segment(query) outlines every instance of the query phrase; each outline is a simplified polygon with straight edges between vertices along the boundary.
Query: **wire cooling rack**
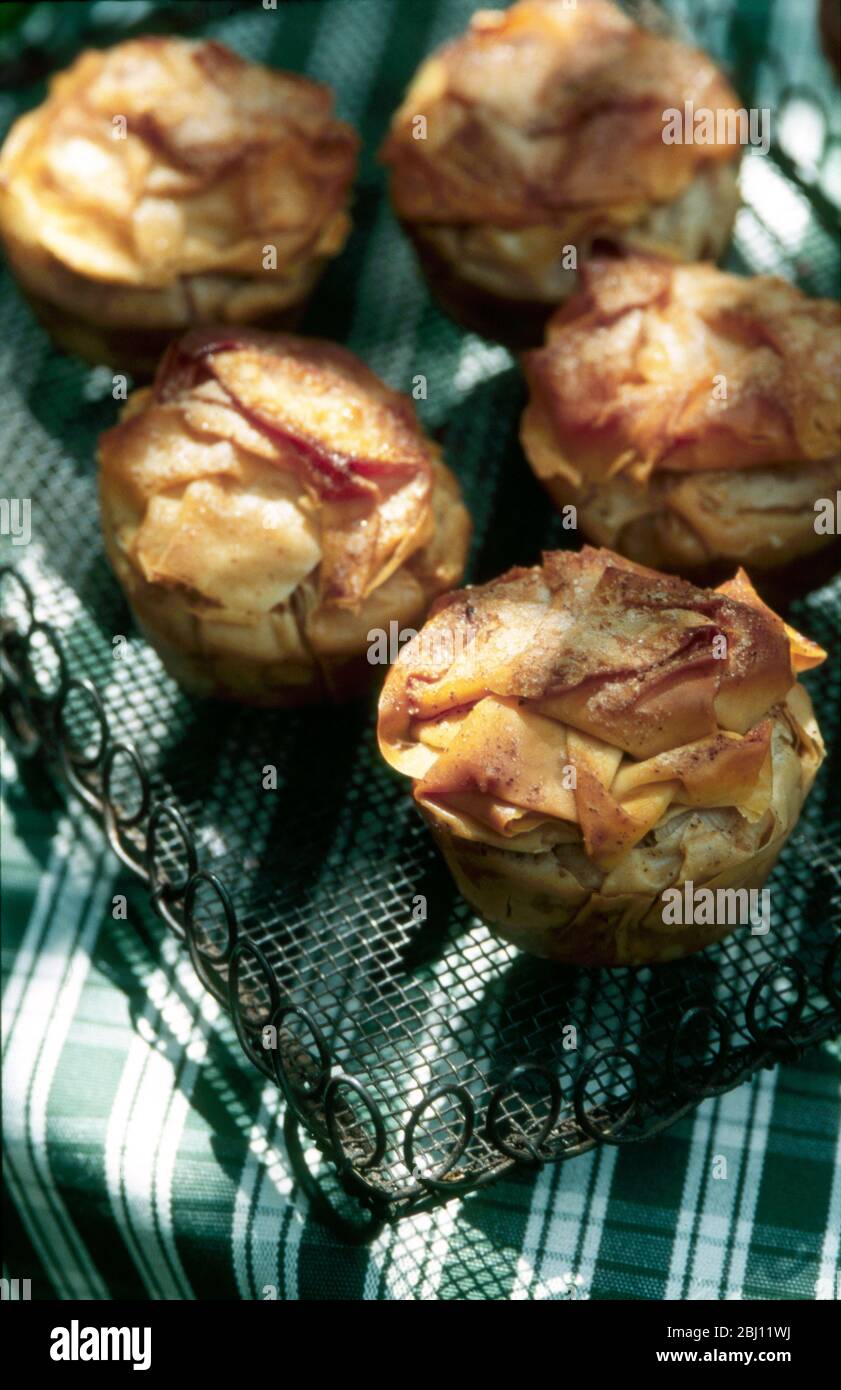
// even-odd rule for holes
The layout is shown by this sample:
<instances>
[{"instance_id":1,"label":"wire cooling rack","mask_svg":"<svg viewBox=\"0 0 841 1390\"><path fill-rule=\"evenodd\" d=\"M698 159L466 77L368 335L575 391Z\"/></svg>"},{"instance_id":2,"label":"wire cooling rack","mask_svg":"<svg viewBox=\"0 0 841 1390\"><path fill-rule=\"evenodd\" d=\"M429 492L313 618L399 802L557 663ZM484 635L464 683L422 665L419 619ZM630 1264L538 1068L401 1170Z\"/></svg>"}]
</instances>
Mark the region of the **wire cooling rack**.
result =
<instances>
[{"instance_id":1,"label":"wire cooling rack","mask_svg":"<svg viewBox=\"0 0 841 1390\"><path fill-rule=\"evenodd\" d=\"M32 500L32 540L25 548L2 538L2 710L21 769L44 766L101 820L114 851L144 884L155 912L182 940L204 985L231 1011L245 1055L286 1095L288 1152L320 1211L333 1211L305 1166L298 1125L313 1135L346 1190L369 1208L362 1223L331 1214L349 1239L367 1239L380 1223L491 1181L513 1165L571 1158L598 1143L638 1143L711 1095L830 1036L837 1029L841 854L838 847L839 580L794 607L793 620L830 651L829 662L806 678L827 743L828 760L771 881L772 929L763 937L742 930L698 956L651 970L581 971L538 963L496 940L461 900L398 780L379 760L374 739L374 701L333 712L260 713L198 702L182 695L138 636L104 556L98 528L94 460L97 435L117 416L110 374L54 352L3 273L0 421L5 496ZM307 0L267 12L233 5L146 6L148 29L184 28L186 18L251 58L296 68L334 84L340 115L355 121L365 140L352 240L317 292L305 329L346 342L397 388L408 389L418 371L428 378L421 412L462 483L476 526L470 577L479 582L569 540L548 511L516 441L524 388L506 351L460 331L433 308L389 212L374 151L420 55L463 26L473 5L454 0L395 6L380 0ZM772 110L772 153L745 157L744 194L729 264L744 271L778 271L813 293L837 294L838 254L833 203L841 180L838 98L805 4L738 3L672 7L731 72L745 103ZM39 98L50 45L45 38L14 55L11 90L0 101L4 123ZM62 63L80 46L121 36L96 30L96 5L76 7L85 26L72 40L61 30ZM264 789L268 766L276 769L276 789Z\"/></svg>"}]
</instances>

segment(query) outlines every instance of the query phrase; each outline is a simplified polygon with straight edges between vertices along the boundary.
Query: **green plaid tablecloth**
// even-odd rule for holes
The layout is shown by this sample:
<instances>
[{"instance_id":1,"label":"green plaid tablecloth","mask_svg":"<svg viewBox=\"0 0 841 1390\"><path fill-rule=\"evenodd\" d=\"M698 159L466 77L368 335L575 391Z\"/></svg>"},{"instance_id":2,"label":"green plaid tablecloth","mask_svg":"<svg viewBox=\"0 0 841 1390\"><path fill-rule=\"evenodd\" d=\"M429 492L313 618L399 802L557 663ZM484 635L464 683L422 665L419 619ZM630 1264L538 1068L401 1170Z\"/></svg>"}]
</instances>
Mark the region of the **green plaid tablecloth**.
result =
<instances>
[{"instance_id":1,"label":"green plaid tablecloth","mask_svg":"<svg viewBox=\"0 0 841 1390\"><path fill-rule=\"evenodd\" d=\"M541 1171L523 1174L384 1231L368 1249L341 1246L311 1216L285 1156L278 1093L246 1064L227 1018L196 983L186 952L147 913L138 882L121 874L99 831L73 812L35 810L6 754L3 813L3 1098L6 1200L3 1276L32 1279L32 1297L194 1299L802 1299L838 1298L841 1191L837 1049L827 1046L704 1105L660 1137L639 1147L607 1148ZM121 893L128 899L126 920L112 917L112 899Z\"/></svg>"},{"instance_id":2,"label":"green plaid tablecloth","mask_svg":"<svg viewBox=\"0 0 841 1390\"><path fill-rule=\"evenodd\" d=\"M605 1148L537 1173L525 1171L461 1201L386 1228L369 1248L341 1246L311 1215L285 1153L278 1093L245 1062L228 1019L196 983L187 954L146 911L143 889L123 874L94 825L75 809L38 808L5 752L2 810L3 969L4 1277L30 1280L35 1298L316 1299L590 1298L695 1299L837 1298L841 1226L838 1051L827 1046L704 1105L659 1138L639 1146ZM395 103L416 58L462 26L472 0L335 0L331 5L281 5L269 32L260 6L194 5L177 6L185 27L211 14L203 30L229 42L248 58L286 65L336 83L340 114L360 124L366 141L362 174L370 179L381 106ZM808 83L817 62L813 1L736 0L703 35L715 52L737 50L743 90L748 69L762 98L774 66L757 59L773 35L789 83ZM393 295L381 292L383 281L416 274L386 210L378 215L364 263L352 262L362 290L345 308L348 343L399 382L431 313L418 298L397 367L391 361ZM95 17L104 27L84 41L112 42L121 23L172 27L154 3L53 5L53 30L35 5L28 20L55 67L68 62L80 44L74 25ZM447 373L477 381L502 351L473 341L463 355L455 331L443 323L431 359L439 374L429 423L448 399ZM34 85L0 98L0 125L41 92ZM0 63L4 60L3 31L25 7L0 5ZM756 260L767 246L748 217L744 228ZM348 26L365 25L365 47L348 45ZM126 920L112 916L116 894L127 899ZM348 272L336 267L327 282L334 290ZM690 0L675 0L674 9L690 15ZM768 249L769 265L778 266L777 246ZM785 270L799 273L793 249Z\"/></svg>"}]
</instances>

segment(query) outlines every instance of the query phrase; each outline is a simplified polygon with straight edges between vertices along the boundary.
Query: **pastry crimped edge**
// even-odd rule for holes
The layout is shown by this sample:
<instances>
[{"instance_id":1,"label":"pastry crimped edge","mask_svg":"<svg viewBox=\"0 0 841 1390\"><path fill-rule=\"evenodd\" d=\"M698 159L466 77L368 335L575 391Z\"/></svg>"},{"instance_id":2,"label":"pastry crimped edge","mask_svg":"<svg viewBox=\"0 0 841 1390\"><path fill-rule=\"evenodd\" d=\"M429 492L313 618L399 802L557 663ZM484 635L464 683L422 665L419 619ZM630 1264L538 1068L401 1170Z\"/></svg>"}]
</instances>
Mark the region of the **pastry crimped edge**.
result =
<instances>
[{"instance_id":1,"label":"pastry crimped edge","mask_svg":"<svg viewBox=\"0 0 841 1390\"><path fill-rule=\"evenodd\" d=\"M755 611L745 631L753 631L759 666L771 672L783 641L790 642L789 686L778 668L772 706L742 735L742 746L763 739L767 758L757 782L766 788L752 808L753 820L735 805L694 806L673 802L632 847L601 862L587 851L581 825L552 820L528 821L528 812L496 801L496 812L529 823L523 837L495 831L469 811L478 803L475 792L452 803L435 790L436 763L406 731L422 729L425 722L407 714L407 670L389 676L380 701L379 743L387 762L413 779L415 801L464 896L496 934L527 952L560 963L584 966L638 966L673 960L717 942L735 930L750 930L727 922L669 925L663 922L663 891L691 880L695 889L761 889L794 827L825 753L806 688L794 678L794 671L818 664L825 654L769 612L742 572L718 592ZM587 548L572 563L599 563L668 585L679 597L683 581L664 578L609 553ZM466 590L438 601L431 614L444 624L449 602L473 604L494 587L503 599L505 582L541 572L513 571L479 590ZM728 698L756 713L762 704L737 677ZM483 760L493 778L503 776L506 754L489 747ZM540 709L540 703L507 696L491 697L505 707ZM701 746L690 743L662 756L701 759ZM673 695L673 717L679 721L689 707L679 689ZM588 832L597 845L599 812ZM622 776L635 768L621 761ZM422 791L431 776L433 791ZM451 679L441 670L438 681Z\"/></svg>"},{"instance_id":2,"label":"pastry crimped edge","mask_svg":"<svg viewBox=\"0 0 841 1390\"><path fill-rule=\"evenodd\" d=\"M201 696L266 707L289 707L347 700L366 693L382 671L369 657L371 629L389 631L389 624L420 626L431 599L461 578L471 527L455 478L421 430L408 399L388 389L358 358L330 343L238 329L234 346L223 328L197 331L171 346L154 386L130 396L119 423L100 440L100 506L106 553L144 635L183 689ZM343 392L358 421L340 443L377 446L366 434L365 393L380 410L382 455L393 445L392 470L419 486L411 530L402 534L398 518L372 583L362 583L354 570L354 553L364 562L365 539L354 543L354 517L333 535L326 513L343 526L342 500L363 508L356 520L381 532L380 507L390 502L368 486L355 492L354 462L335 447L318 457L331 438L318 415L319 391ZM247 571L254 568L253 597L226 599L224 578L202 560L215 540L227 545L227 532ZM268 377L243 400L227 395L208 367L220 356L244 359L238 373L247 393L253 364L268 360ZM275 582L252 557L254 526L275 526L261 554L292 573L284 598L276 604L260 596L261 585ZM287 422L280 387L271 377L294 354L304 375L291 383L300 395ZM174 520L164 520L164 549L156 544L152 507L178 506ZM271 508L280 505L295 522L271 522ZM275 435L259 411L277 406ZM327 470L324 495L313 485L322 466ZM330 492L330 478L350 490L347 498ZM299 575L294 554L302 546L305 553ZM213 515L220 506L230 509L230 521ZM286 535L292 547L288 561L281 555ZM183 513L191 488L197 500ZM401 447L413 456L405 467Z\"/></svg>"}]
</instances>

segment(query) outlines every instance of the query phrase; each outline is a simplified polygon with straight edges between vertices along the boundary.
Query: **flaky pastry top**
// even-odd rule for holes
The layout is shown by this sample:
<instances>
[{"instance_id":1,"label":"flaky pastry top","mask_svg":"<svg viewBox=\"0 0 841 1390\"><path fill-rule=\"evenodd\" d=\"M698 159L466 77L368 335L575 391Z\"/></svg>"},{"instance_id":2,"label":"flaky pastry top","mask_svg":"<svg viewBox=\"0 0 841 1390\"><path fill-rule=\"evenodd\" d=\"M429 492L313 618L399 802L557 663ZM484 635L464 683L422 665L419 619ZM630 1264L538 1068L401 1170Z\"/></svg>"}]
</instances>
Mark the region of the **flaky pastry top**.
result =
<instances>
[{"instance_id":1,"label":"flaky pastry top","mask_svg":"<svg viewBox=\"0 0 841 1390\"><path fill-rule=\"evenodd\" d=\"M547 448L555 447L575 476L602 480L626 471L642 482L653 469L679 471L728 470L837 457L841 448L841 305L829 299L814 299L777 277L728 275L707 264L679 266L637 256L621 260L593 261L581 269L581 288L549 321L545 346L523 356L535 419L544 429Z\"/></svg>"},{"instance_id":2,"label":"flaky pastry top","mask_svg":"<svg viewBox=\"0 0 841 1390\"><path fill-rule=\"evenodd\" d=\"M275 245L279 265L339 250L350 225L344 209L355 166L358 139L351 128L333 117L330 89L309 79L247 62L219 43L164 37L142 37L103 51L87 51L51 81L46 102L16 122L0 155L0 224L25 241L35 243L69 270L108 284L167 286L179 274L215 271L254 276L261 272L264 245Z\"/></svg>"},{"instance_id":3,"label":"flaky pastry top","mask_svg":"<svg viewBox=\"0 0 841 1390\"><path fill-rule=\"evenodd\" d=\"M392 390L351 353L331 343L253 330L197 329L171 346L161 364L154 386L132 396L120 422L100 438L101 486L115 515L124 519L129 552L149 582L180 588L234 611L265 612L283 601L318 565L318 602L352 610L430 539L434 531L433 498L437 453L419 426L409 399Z\"/></svg>"},{"instance_id":4,"label":"flaky pastry top","mask_svg":"<svg viewBox=\"0 0 841 1390\"><path fill-rule=\"evenodd\" d=\"M733 90L705 53L639 26L608 0L580 0L572 8L560 0L523 0L506 11L482 10L474 14L468 31L438 51L421 66L393 122L381 155L392 170L392 193L398 213L408 220L438 223L488 223L503 227L566 225L572 234L603 218L605 208L617 224L636 222L655 203L669 202L684 192L702 165L739 158L739 147L728 142L664 144L664 111L690 103L714 112L740 106ZM425 137L418 138L417 116L426 118Z\"/></svg>"},{"instance_id":5,"label":"flaky pastry top","mask_svg":"<svg viewBox=\"0 0 841 1390\"><path fill-rule=\"evenodd\" d=\"M796 674L824 660L822 649L787 626L758 598L743 570L717 590L705 590L634 564L608 551L586 547L580 552L546 552L540 566L513 569L495 581L445 595L436 602L422 631L406 646L388 675L380 701L378 735L382 753L391 765L414 779L414 797L432 817L460 834L502 847L546 847L540 833L549 825L581 836L587 853L597 863L612 864L674 808L736 806L751 822L765 813L771 794L771 742L780 712L798 730L812 721Z\"/></svg>"}]
</instances>

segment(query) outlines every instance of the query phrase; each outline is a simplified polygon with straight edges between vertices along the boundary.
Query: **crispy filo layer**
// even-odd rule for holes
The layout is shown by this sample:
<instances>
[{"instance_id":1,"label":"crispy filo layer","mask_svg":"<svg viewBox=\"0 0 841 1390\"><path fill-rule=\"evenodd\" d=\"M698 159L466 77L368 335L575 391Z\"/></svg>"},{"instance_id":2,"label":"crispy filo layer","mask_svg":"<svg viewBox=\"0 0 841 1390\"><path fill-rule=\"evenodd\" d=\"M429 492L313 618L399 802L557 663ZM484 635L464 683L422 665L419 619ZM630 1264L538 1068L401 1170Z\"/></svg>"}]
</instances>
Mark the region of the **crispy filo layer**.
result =
<instances>
[{"instance_id":1,"label":"crispy filo layer","mask_svg":"<svg viewBox=\"0 0 841 1390\"><path fill-rule=\"evenodd\" d=\"M100 485L103 519L112 559L146 631L176 657L192 656L209 693L283 703L284 686L298 687L298 694L342 693L330 674L335 663L365 658L369 629L399 621L420 621L431 599L461 577L470 527L455 481L421 430L409 399L390 389L349 352L333 344L252 330L195 330L170 348L153 387L131 397L120 423L100 438Z\"/></svg>"},{"instance_id":2,"label":"crispy filo layer","mask_svg":"<svg viewBox=\"0 0 841 1390\"><path fill-rule=\"evenodd\" d=\"M0 154L0 228L16 273L33 297L95 326L182 329L197 321L249 322L298 302L308 291L319 268L342 248L350 226L346 209L359 141L351 127L335 119L330 89L306 78L249 63L218 43L144 36L103 51L85 51L68 70L51 78L47 100L15 123Z\"/></svg>"},{"instance_id":3,"label":"crispy filo layer","mask_svg":"<svg viewBox=\"0 0 841 1390\"><path fill-rule=\"evenodd\" d=\"M633 564L607 551L586 547L581 553L547 552L540 567L512 570L494 582L439 598L426 625L389 673L380 702L378 733L381 752L392 766L412 778L414 798L443 848L464 894L505 936L539 954L586 964L618 964L677 956L717 938L713 928L704 939L663 929L659 893L677 881L761 883L791 830L824 753L807 694L796 682L797 673L820 663L826 653L783 623L758 597L743 571L717 590L704 590Z\"/></svg>"},{"instance_id":4,"label":"crispy filo layer","mask_svg":"<svg viewBox=\"0 0 841 1390\"><path fill-rule=\"evenodd\" d=\"M631 556L684 571L717 560L739 561L761 569L777 567L838 540L816 521L816 509L841 486L841 304L808 296L779 278L726 275L709 265L679 266L644 258L594 262L582 270L580 291L549 321L544 347L523 355L531 399L522 419L521 438L531 465L559 505L576 504L585 535Z\"/></svg>"},{"instance_id":5,"label":"crispy filo layer","mask_svg":"<svg viewBox=\"0 0 841 1390\"><path fill-rule=\"evenodd\" d=\"M641 27L608 0L581 0L573 7L560 0L524 0L505 11L478 11L467 31L424 61L393 121L381 155L390 168L392 200L398 216L427 250L453 264L470 282L510 299L560 301L574 279L565 256L575 247L580 265L598 238L622 250L634 249L686 259L719 254L727 240L737 204L736 173L740 152L735 113L740 109L735 92L707 55L666 35ZM678 111L684 120L686 105L710 113L705 138L694 138L694 127L680 140L665 138L665 112Z\"/></svg>"}]
</instances>

